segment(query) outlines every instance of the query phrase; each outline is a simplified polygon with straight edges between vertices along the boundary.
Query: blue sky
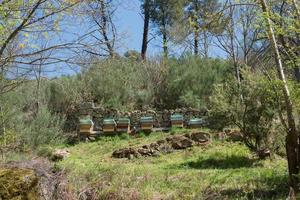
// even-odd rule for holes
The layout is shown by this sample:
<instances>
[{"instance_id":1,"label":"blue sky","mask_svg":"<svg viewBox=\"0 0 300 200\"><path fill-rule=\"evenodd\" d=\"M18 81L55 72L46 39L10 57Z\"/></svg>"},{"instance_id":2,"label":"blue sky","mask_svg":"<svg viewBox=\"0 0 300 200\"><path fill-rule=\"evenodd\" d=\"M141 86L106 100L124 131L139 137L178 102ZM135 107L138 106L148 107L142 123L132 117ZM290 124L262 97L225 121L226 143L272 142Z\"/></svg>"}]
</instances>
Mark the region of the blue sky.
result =
<instances>
[{"instance_id":1,"label":"blue sky","mask_svg":"<svg viewBox=\"0 0 300 200\"><path fill-rule=\"evenodd\" d=\"M140 0L119 0L120 3L117 6L113 20L116 27L118 36L117 41L117 47L116 51L120 54L124 54L127 50L135 50L140 52L142 40L143 28L143 17L141 14L140 6L141 6ZM61 42L71 41L91 30L91 25L86 20L78 19L78 15L75 15L68 20L68 25L62 25ZM157 55L160 55L162 50L161 45L161 39L162 38L158 37L151 41L148 46L147 57L153 57ZM62 64L57 65L57 71L56 75L61 74L73 74L75 70L71 69L67 69L66 65L62 63ZM210 56L215 57L226 57L224 52L218 48L214 47L210 47ZM180 53L181 51L180 47L172 47L172 53ZM78 72L78 68L74 69Z\"/></svg>"}]
</instances>

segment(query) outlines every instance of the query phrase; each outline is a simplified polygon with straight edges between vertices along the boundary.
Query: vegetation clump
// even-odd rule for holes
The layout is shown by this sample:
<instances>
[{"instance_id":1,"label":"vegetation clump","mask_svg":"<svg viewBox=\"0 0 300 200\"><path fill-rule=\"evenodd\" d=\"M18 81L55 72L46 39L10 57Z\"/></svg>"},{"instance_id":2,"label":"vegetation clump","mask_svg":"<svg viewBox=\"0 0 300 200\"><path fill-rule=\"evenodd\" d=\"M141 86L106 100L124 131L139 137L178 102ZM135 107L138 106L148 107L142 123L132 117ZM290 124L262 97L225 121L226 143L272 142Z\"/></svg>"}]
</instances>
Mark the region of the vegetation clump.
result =
<instances>
[{"instance_id":1,"label":"vegetation clump","mask_svg":"<svg viewBox=\"0 0 300 200\"><path fill-rule=\"evenodd\" d=\"M38 178L34 171L30 169L8 168L0 168L0 197L1 199L5 199L18 200L18 199L39 200L37 184L38 184Z\"/></svg>"}]
</instances>

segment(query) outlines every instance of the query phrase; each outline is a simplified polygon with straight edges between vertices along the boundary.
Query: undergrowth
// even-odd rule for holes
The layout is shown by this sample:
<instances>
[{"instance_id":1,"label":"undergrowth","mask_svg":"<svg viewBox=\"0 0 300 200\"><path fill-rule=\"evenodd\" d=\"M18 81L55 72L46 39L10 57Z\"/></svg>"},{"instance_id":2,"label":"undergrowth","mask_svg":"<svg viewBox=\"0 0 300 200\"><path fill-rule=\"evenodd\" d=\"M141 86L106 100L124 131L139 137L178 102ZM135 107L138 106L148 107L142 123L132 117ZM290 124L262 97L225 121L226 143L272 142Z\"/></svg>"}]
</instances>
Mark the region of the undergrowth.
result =
<instances>
[{"instance_id":1,"label":"undergrowth","mask_svg":"<svg viewBox=\"0 0 300 200\"><path fill-rule=\"evenodd\" d=\"M243 144L215 141L211 144L205 147L195 147L188 149L157 157L151 157L128 160L129 159L114 159L110 157L114 150L124 147L137 146L150 143L170 135L171 133L153 133L148 136L136 137L125 137L121 136L109 137L102 137L98 141L90 143L81 143L75 146L69 148L71 155L66 159L58 163L58 167L66 171L72 189L79 195L93 194L96 199L277 199L284 199L288 190L287 181L286 161L282 158L276 156L271 160L257 160ZM176 131L171 134L179 134L181 131Z\"/></svg>"}]
</instances>

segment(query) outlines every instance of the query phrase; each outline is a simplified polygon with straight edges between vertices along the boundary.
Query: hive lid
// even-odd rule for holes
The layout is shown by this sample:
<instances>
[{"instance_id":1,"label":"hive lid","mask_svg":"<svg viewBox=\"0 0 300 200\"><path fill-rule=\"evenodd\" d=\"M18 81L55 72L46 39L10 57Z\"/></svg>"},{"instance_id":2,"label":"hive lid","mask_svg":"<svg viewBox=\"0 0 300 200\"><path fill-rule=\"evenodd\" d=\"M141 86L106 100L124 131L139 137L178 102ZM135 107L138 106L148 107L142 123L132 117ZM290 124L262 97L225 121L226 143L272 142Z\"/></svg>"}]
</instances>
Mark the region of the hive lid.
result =
<instances>
[{"instance_id":1,"label":"hive lid","mask_svg":"<svg viewBox=\"0 0 300 200\"><path fill-rule=\"evenodd\" d=\"M183 120L183 115L179 114L173 114L175 115L171 115L171 120Z\"/></svg>"},{"instance_id":2,"label":"hive lid","mask_svg":"<svg viewBox=\"0 0 300 200\"><path fill-rule=\"evenodd\" d=\"M204 120L201 118L194 118L189 120L189 124L203 124Z\"/></svg>"},{"instance_id":3,"label":"hive lid","mask_svg":"<svg viewBox=\"0 0 300 200\"><path fill-rule=\"evenodd\" d=\"M89 119L81 119L79 120L80 124L85 125L91 125L92 123L93 122Z\"/></svg>"},{"instance_id":4,"label":"hive lid","mask_svg":"<svg viewBox=\"0 0 300 200\"><path fill-rule=\"evenodd\" d=\"M129 124L130 123L130 119L128 118L119 118L117 121L117 123L128 123Z\"/></svg>"},{"instance_id":5,"label":"hive lid","mask_svg":"<svg viewBox=\"0 0 300 200\"><path fill-rule=\"evenodd\" d=\"M152 116L145 116L147 117L142 117L140 118L140 122L153 122L154 121Z\"/></svg>"},{"instance_id":6,"label":"hive lid","mask_svg":"<svg viewBox=\"0 0 300 200\"><path fill-rule=\"evenodd\" d=\"M115 124L115 120L112 118L108 118L103 120L103 124Z\"/></svg>"}]
</instances>

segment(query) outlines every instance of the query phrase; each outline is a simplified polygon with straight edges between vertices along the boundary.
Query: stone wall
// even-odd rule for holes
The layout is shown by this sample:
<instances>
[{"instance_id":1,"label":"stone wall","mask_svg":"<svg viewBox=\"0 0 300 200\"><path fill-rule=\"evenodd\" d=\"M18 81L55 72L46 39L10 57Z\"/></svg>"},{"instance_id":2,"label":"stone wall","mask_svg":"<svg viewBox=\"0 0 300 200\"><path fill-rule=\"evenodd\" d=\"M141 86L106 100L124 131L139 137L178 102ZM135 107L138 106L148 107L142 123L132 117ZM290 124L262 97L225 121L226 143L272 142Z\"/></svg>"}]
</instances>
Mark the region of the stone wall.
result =
<instances>
[{"instance_id":1,"label":"stone wall","mask_svg":"<svg viewBox=\"0 0 300 200\"><path fill-rule=\"evenodd\" d=\"M80 107L80 112L79 112L81 116L87 115L91 116L95 124L96 129L102 127L102 122L104 118L112 118L117 119L121 117L126 117L130 118L132 126L138 126L140 117L145 116L152 116L155 121L154 127L166 127L170 126L170 116L173 114L182 114L186 125L191 118L202 117L206 115L206 110L200 110L189 108L182 108L171 110L155 110L151 109L139 110L130 111L126 112L113 109L104 108L96 107L92 104L85 104Z\"/></svg>"}]
</instances>

